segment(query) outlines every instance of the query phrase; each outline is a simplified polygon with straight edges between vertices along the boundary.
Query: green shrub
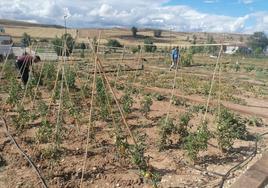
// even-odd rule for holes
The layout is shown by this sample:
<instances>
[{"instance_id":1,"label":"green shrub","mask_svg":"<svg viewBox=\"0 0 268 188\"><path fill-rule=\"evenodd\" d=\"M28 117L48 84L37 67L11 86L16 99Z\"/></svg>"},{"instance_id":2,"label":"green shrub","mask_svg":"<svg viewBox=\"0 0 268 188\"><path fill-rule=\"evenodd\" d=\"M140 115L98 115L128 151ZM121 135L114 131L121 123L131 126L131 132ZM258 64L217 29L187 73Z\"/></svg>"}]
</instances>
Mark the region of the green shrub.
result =
<instances>
[{"instance_id":1,"label":"green shrub","mask_svg":"<svg viewBox=\"0 0 268 188\"><path fill-rule=\"evenodd\" d=\"M110 39L107 44L107 46L112 47L122 47L122 46L119 41L114 39Z\"/></svg>"},{"instance_id":2,"label":"green shrub","mask_svg":"<svg viewBox=\"0 0 268 188\"><path fill-rule=\"evenodd\" d=\"M157 29L159 30L154 30L154 37L161 37L162 33L162 30Z\"/></svg>"},{"instance_id":3,"label":"green shrub","mask_svg":"<svg viewBox=\"0 0 268 188\"><path fill-rule=\"evenodd\" d=\"M148 38L144 40L144 46L145 52L155 52L157 48L154 44L152 40Z\"/></svg>"}]
</instances>

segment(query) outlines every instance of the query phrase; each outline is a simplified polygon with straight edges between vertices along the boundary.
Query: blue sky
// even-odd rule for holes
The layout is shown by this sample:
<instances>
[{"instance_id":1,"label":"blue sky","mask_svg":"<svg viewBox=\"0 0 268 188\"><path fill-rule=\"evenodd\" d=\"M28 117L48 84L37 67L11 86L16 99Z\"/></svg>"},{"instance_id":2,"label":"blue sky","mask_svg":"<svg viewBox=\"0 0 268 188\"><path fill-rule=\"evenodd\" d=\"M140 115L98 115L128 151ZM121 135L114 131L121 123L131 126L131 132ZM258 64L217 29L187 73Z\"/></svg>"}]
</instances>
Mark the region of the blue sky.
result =
<instances>
[{"instance_id":1,"label":"blue sky","mask_svg":"<svg viewBox=\"0 0 268 188\"><path fill-rule=\"evenodd\" d=\"M134 26L141 28L150 28L173 29L179 31L218 32L241 33L252 33L256 31L263 31L268 33L268 4L267 0L74 0L22 0L0 0L0 18L20 20L40 23L64 25L63 16L68 13L68 26L80 28L101 27L121 27L128 28Z\"/></svg>"},{"instance_id":2,"label":"blue sky","mask_svg":"<svg viewBox=\"0 0 268 188\"><path fill-rule=\"evenodd\" d=\"M259 11L268 11L268 1L266 0L243 0L245 1L239 0L172 0L167 3L164 4L169 6L172 5L187 5L199 11L208 13L224 15L229 16L243 16L247 14L252 13Z\"/></svg>"}]
</instances>

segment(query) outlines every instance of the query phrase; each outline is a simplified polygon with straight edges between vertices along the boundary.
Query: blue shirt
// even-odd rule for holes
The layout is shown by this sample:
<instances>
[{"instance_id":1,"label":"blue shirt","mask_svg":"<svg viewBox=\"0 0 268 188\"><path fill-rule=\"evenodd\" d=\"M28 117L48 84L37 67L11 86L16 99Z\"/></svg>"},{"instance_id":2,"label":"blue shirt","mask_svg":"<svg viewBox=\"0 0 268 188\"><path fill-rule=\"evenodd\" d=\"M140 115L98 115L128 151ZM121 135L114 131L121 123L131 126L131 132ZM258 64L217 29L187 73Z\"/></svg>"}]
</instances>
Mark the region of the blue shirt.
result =
<instances>
[{"instance_id":1,"label":"blue shirt","mask_svg":"<svg viewBox=\"0 0 268 188\"><path fill-rule=\"evenodd\" d=\"M178 59L180 55L178 50L177 49L173 49L172 52L171 56L172 56L173 59Z\"/></svg>"}]
</instances>

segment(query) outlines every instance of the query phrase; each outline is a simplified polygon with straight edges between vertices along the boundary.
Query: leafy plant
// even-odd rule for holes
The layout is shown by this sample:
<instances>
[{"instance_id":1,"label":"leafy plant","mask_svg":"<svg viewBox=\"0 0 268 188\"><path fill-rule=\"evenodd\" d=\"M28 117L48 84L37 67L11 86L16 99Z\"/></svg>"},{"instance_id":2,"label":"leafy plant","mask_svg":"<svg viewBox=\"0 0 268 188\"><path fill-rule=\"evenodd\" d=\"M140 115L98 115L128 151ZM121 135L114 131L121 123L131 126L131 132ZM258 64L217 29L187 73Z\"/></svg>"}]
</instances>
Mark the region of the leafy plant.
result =
<instances>
[{"instance_id":1,"label":"leafy plant","mask_svg":"<svg viewBox=\"0 0 268 188\"><path fill-rule=\"evenodd\" d=\"M56 69L55 64L51 63L45 63L43 67L43 71L42 72L40 85L44 84L45 85L49 88L47 89L53 89L54 85L54 81L56 80Z\"/></svg>"},{"instance_id":2,"label":"leafy plant","mask_svg":"<svg viewBox=\"0 0 268 188\"><path fill-rule=\"evenodd\" d=\"M140 171L140 175L146 180L150 180L154 187L157 187L157 184L161 179L160 175L159 175L149 163L150 156L146 157L145 154L145 150L146 146L145 143L145 139L146 135L142 135L140 136L139 136L137 145L130 145L129 150L133 164L134 164L138 167Z\"/></svg>"},{"instance_id":3,"label":"leafy plant","mask_svg":"<svg viewBox=\"0 0 268 188\"><path fill-rule=\"evenodd\" d=\"M187 137L189 135L188 128L189 122L191 119L192 115L188 112L185 113L181 115L180 114L179 123L177 128L177 132L180 136L180 141L183 141L185 137Z\"/></svg>"},{"instance_id":4,"label":"leafy plant","mask_svg":"<svg viewBox=\"0 0 268 188\"><path fill-rule=\"evenodd\" d=\"M41 101L38 101L37 106L38 111L41 116L41 117L45 117L48 111L48 107L44 101L43 100L39 100Z\"/></svg>"},{"instance_id":5,"label":"leafy plant","mask_svg":"<svg viewBox=\"0 0 268 188\"><path fill-rule=\"evenodd\" d=\"M251 71L255 70L255 66L254 65L251 65L243 67L245 68L246 72L253 72Z\"/></svg>"},{"instance_id":6,"label":"leafy plant","mask_svg":"<svg viewBox=\"0 0 268 188\"><path fill-rule=\"evenodd\" d=\"M133 99L130 94L130 92L127 92L126 94L121 97L121 102L123 105L123 109L125 113L130 113L131 111L131 109L133 105Z\"/></svg>"},{"instance_id":7,"label":"leafy plant","mask_svg":"<svg viewBox=\"0 0 268 188\"><path fill-rule=\"evenodd\" d=\"M265 124L264 123L262 119L255 116L253 116L249 119L248 120L248 125L251 126L257 127L261 127Z\"/></svg>"},{"instance_id":8,"label":"leafy plant","mask_svg":"<svg viewBox=\"0 0 268 188\"><path fill-rule=\"evenodd\" d=\"M42 158L52 160L58 160L60 157L62 153L62 151L58 148L52 145L53 146L49 146L46 148L41 150L41 152L42 154L41 153Z\"/></svg>"},{"instance_id":9,"label":"leafy plant","mask_svg":"<svg viewBox=\"0 0 268 188\"><path fill-rule=\"evenodd\" d=\"M198 153L203 150L206 150L208 145L208 140L209 140L211 136L209 130L208 132L207 124L205 123L198 128L196 132L192 133L189 134L185 139L184 147L186 150L187 155L192 161L196 161L197 159Z\"/></svg>"},{"instance_id":10,"label":"leafy plant","mask_svg":"<svg viewBox=\"0 0 268 188\"><path fill-rule=\"evenodd\" d=\"M158 93L156 93L155 96L156 100L161 101L165 99L165 96L162 95Z\"/></svg>"},{"instance_id":11,"label":"leafy plant","mask_svg":"<svg viewBox=\"0 0 268 188\"><path fill-rule=\"evenodd\" d=\"M221 150L224 152L229 151L227 150L231 149L235 139L245 139L247 135L247 132L245 124L242 123L240 119L226 109L222 109L220 115L218 119L217 126L217 134L218 144Z\"/></svg>"},{"instance_id":12,"label":"leafy plant","mask_svg":"<svg viewBox=\"0 0 268 188\"><path fill-rule=\"evenodd\" d=\"M19 132L23 130L31 118L31 117L28 111L24 109L24 107L20 105L19 104L17 111L18 115L13 117L12 119L14 124L16 128Z\"/></svg>"},{"instance_id":13,"label":"leafy plant","mask_svg":"<svg viewBox=\"0 0 268 188\"><path fill-rule=\"evenodd\" d=\"M172 133L176 133L177 131L177 127L174 125L173 120L174 119L164 117L160 120L159 125L160 130L159 133L160 137L159 146L159 150L161 151L163 150L168 146L169 138Z\"/></svg>"},{"instance_id":14,"label":"leafy plant","mask_svg":"<svg viewBox=\"0 0 268 188\"><path fill-rule=\"evenodd\" d=\"M9 104L13 105L13 106L19 103L20 100L23 94L22 91L22 89L18 81L14 78L13 78L10 83L9 97L8 97L6 102Z\"/></svg>"},{"instance_id":15,"label":"leafy plant","mask_svg":"<svg viewBox=\"0 0 268 188\"><path fill-rule=\"evenodd\" d=\"M153 103L151 96L147 95L149 96L146 95L141 102L141 113L142 111L145 115L146 117L147 115L150 110L150 108Z\"/></svg>"},{"instance_id":16,"label":"leafy plant","mask_svg":"<svg viewBox=\"0 0 268 188\"><path fill-rule=\"evenodd\" d=\"M70 67L67 67L65 70L66 81L69 88L75 88L76 73L72 70L71 69Z\"/></svg>"},{"instance_id":17,"label":"leafy plant","mask_svg":"<svg viewBox=\"0 0 268 188\"><path fill-rule=\"evenodd\" d=\"M106 89L104 84L101 78L102 77L97 77L96 81L96 85L97 97L96 96L97 103L100 109L100 114L103 120L107 120L108 114L109 116L108 100L110 100L110 96L107 95Z\"/></svg>"},{"instance_id":18,"label":"leafy plant","mask_svg":"<svg viewBox=\"0 0 268 188\"><path fill-rule=\"evenodd\" d=\"M51 140L52 140L53 129L53 125L49 122L44 120L41 123L41 125L36 134L36 139L38 142L39 143L46 143L50 141Z\"/></svg>"}]
</instances>

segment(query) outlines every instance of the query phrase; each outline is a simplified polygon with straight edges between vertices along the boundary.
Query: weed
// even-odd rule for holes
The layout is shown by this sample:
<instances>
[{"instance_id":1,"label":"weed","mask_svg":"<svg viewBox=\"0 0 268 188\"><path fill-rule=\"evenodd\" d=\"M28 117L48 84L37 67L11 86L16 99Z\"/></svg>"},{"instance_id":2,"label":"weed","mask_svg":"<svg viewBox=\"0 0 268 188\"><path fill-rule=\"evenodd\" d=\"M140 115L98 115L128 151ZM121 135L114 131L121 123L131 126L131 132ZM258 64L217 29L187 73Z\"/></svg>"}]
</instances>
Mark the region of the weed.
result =
<instances>
[{"instance_id":1,"label":"weed","mask_svg":"<svg viewBox=\"0 0 268 188\"><path fill-rule=\"evenodd\" d=\"M246 72L253 72L251 71L255 70L255 66L254 65L251 65L243 67L245 68Z\"/></svg>"},{"instance_id":2,"label":"weed","mask_svg":"<svg viewBox=\"0 0 268 188\"><path fill-rule=\"evenodd\" d=\"M172 104L176 106L186 106L186 100L184 100L184 99L173 96L172 99Z\"/></svg>"},{"instance_id":3,"label":"weed","mask_svg":"<svg viewBox=\"0 0 268 188\"><path fill-rule=\"evenodd\" d=\"M261 127L265 124L264 123L262 119L255 116L253 116L249 119L248 120L248 125L251 126L257 127Z\"/></svg>"},{"instance_id":4,"label":"weed","mask_svg":"<svg viewBox=\"0 0 268 188\"><path fill-rule=\"evenodd\" d=\"M44 159L57 160L59 159L62 153L62 151L58 148L54 146L50 146L46 148L41 150L42 155L41 155Z\"/></svg>"}]
</instances>

